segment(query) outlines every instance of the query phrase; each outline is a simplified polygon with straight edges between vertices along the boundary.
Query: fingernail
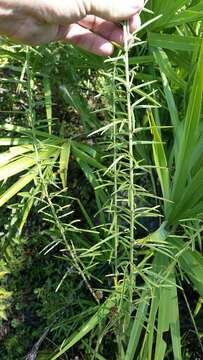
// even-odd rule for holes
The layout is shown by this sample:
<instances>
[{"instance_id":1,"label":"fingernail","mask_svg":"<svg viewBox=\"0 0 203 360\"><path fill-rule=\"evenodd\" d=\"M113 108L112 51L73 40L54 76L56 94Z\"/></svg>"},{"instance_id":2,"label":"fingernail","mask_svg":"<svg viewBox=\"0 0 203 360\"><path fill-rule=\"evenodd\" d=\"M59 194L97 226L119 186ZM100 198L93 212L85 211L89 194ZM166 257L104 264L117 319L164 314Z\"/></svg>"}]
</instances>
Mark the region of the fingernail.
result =
<instances>
[{"instance_id":1,"label":"fingernail","mask_svg":"<svg viewBox=\"0 0 203 360\"><path fill-rule=\"evenodd\" d=\"M141 26L142 25L140 16L137 16L136 21L136 29L138 30Z\"/></svg>"},{"instance_id":2,"label":"fingernail","mask_svg":"<svg viewBox=\"0 0 203 360\"><path fill-rule=\"evenodd\" d=\"M98 55L107 56L109 56L113 54L114 48L112 44L108 42L105 42L105 43L101 45L99 51L98 50Z\"/></svg>"}]
</instances>

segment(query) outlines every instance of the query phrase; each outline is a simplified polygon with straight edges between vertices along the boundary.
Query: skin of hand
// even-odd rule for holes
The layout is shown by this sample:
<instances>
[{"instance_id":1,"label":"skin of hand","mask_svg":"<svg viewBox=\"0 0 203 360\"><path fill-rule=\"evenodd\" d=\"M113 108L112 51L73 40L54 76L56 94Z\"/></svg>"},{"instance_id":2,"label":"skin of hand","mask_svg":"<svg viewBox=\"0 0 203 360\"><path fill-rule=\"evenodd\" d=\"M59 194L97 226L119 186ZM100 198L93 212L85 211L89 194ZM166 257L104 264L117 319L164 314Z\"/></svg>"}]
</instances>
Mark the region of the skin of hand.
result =
<instances>
[{"instance_id":1,"label":"skin of hand","mask_svg":"<svg viewBox=\"0 0 203 360\"><path fill-rule=\"evenodd\" d=\"M119 44L123 44L123 32L121 27L118 23L123 20L129 19L131 32L135 31L140 25L140 19L139 14L144 6L144 0L0 0L0 34L8 36L15 41L30 45L40 45L55 41L62 41L71 43L98 55L107 56L112 54L114 49L112 42L115 42Z\"/></svg>"}]
</instances>

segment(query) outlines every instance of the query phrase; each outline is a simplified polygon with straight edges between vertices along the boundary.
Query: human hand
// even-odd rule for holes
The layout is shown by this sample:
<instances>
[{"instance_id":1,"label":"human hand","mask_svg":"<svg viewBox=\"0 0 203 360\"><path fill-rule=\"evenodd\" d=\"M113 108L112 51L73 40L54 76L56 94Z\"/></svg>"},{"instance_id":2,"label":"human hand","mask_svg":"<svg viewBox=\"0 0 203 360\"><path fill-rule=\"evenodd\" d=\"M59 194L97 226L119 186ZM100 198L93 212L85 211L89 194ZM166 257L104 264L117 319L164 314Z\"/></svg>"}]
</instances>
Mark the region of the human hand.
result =
<instances>
[{"instance_id":1,"label":"human hand","mask_svg":"<svg viewBox=\"0 0 203 360\"><path fill-rule=\"evenodd\" d=\"M130 30L133 32L139 27L140 23L139 13L142 9L144 5L144 0L0 0L0 33L6 35L19 42L32 45L40 45L55 41L62 41L71 43L96 54L105 56L112 55L114 48L111 42L115 42L119 44L123 44L123 33L122 29L117 23L122 20L130 19Z\"/></svg>"}]
</instances>

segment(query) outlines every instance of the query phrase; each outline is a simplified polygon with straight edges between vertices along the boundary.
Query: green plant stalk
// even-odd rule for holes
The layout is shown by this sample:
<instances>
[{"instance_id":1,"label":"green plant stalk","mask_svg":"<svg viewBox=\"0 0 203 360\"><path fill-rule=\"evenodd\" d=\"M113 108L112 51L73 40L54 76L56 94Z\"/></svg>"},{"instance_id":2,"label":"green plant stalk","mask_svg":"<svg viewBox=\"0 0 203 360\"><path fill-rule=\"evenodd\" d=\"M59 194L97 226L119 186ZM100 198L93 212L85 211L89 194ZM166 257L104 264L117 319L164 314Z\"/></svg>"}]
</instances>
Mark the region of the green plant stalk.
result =
<instances>
[{"instance_id":1,"label":"green plant stalk","mask_svg":"<svg viewBox=\"0 0 203 360\"><path fill-rule=\"evenodd\" d=\"M116 161L117 157L117 148L116 144L117 140L117 134L116 113L116 86L115 82L116 70L116 64L114 65L113 80L113 123L114 121L113 130L113 134L114 154L114 197L113 202L114 200L113 209L113 215L114 229L115 239L114 237L115 245L115 278L114 282L116 287L118 283L118 253L119 239L118 232L119 234L118 217L117 209L118 201L118 181L117 176L118 166Z\"/></svg>"},{"instance_id":2,"label":"green plant stalk","mask_svg":"<svg viewBox=\"0 0 203 360\"><path fill-rule=\"evenodd\" d=\"M117 59L114 64L113 73L113 109L112 107L113 113L113 148L114 152L113 156L114 166L113 170L114 178L114 182L113 205L113 220L114 242L114 247L115 267L114 284L116 289L119 284L118 281L119 281L118 274L119 276L118 265L119 257L118 259L119 239L119 228L118 201L118 170L119 172L118 166L118 162L116 161L118 157L117 142L117 134L118 128L116 120L116 77L117 63ZM122 359L122 343L121 338L118 334L116 338L117 343L118 355L119 359Z\"/></svg>"},{"instance_id":3,"label":"green plant stalk","mask_svg":"<svg viewBox=\"0 0 203 360\"><path fill-rule=\"evenodd\" d=\"M129 40L130 36L129 27L129 22L126 21L123 26L124 32L124 52L125 74L126 95L127 103L128 130L129 136L129 164L130 166L129 171L130 181L128 198L129 196L130 220L130 277L129 294L130 314L132 309L133 294L134 284L134 241L135 229L134 231L135 223L135 219L134 214L135 204L134 181L134 169L133 146L133 137L134 121L132 112L131 101L131 85L130 80L129 57Z\"/></svg>"}]
</instances>

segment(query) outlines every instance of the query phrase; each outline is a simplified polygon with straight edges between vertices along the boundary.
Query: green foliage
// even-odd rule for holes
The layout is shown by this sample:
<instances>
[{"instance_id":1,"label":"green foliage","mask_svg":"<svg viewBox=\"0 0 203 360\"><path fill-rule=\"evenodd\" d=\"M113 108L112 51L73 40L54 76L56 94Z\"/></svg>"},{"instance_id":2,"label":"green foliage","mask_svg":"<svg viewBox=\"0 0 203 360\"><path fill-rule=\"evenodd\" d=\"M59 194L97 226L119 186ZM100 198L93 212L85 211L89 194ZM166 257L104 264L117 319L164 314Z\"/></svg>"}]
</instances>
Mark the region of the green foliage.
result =
<instances>
[{"instance_id":1,"label":"green foliage","mask_svg":"<svg viewBox=\"0 0 203 360\"><path fill-rule=\"evenodd\" d=\"M4 281L6 277L9 273L9 271L7 267L5 262L2 259L0 262L0 319L2 319L7 320L6 311L6 310L8 306L8 302L11 297L12 293L6 290L4 286Z\"/></svg>"},{"instance_id":2,"label":"green foliage","mask_svg":"<svg viewBox=\"0 0 203 360\"><path fill-rule=\"evenodd\" d=\"M193 359L203 354L202 344L201 301L203 294L202 226L203 198L201 187L203 178L202 135L203 52L202 39L202 23L203 1L174 1L147 1L142 17L143 25L135 35L135 43L129 49L127 22L123 26L125 36L124 49L116 50L115 57L104 60L62 44L32 49L4 42L0 52L1 69L5 75L1 81L3 92L0 147L0 204L3 221L1 225L2 238L1 242L3 265L11 273L8 278L3 269L4 284L12 293L10 306L7 311L8 322L2 321L6 333L3 337L3 359L22 359L30 351L35 351L39 359L71 358L132 360ZM3 318L11 294L2 289L3 299ZM194 333L192 349L188 346L187 335Z\"/></svg>"}]
</instances>

